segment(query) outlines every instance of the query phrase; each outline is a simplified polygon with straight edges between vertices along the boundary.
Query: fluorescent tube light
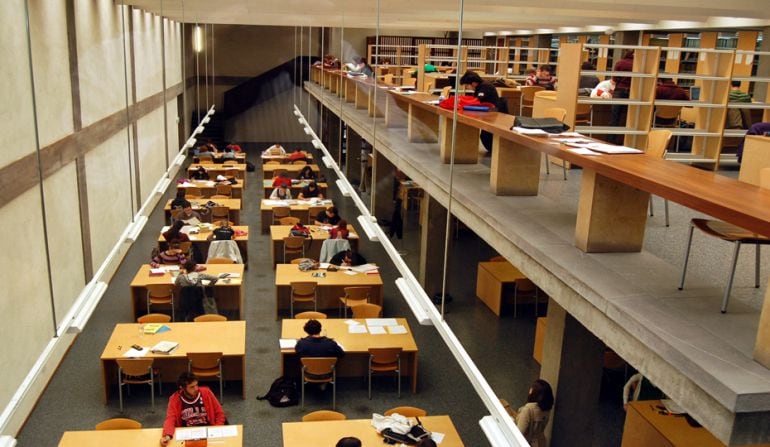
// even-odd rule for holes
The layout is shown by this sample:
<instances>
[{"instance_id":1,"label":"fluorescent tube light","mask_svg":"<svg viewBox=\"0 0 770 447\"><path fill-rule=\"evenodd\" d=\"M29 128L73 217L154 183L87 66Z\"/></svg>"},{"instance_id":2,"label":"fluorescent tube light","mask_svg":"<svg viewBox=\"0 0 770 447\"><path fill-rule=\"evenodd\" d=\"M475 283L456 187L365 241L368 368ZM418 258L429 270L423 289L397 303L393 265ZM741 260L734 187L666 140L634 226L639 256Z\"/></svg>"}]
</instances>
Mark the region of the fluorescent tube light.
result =
<instances>
[{"instance_id":1,"label":"fluorescent tube light","mask_svg":"<svg viewBox=\"0 0 770 447\"><path fill-rule=\"evenodd\" d=\"M313 140L312 143L315 148L320 150L321 149L323 145L322 145L321 141L316 139L317 140Z\"/></svg>"},{"instance_id":2,"label":"fluorescent tube light","mask_svg":"<svg viewBox=\"0 0 770 447\"><path fill-rule=\"evenodd\" d=\"M341 192L344 197L350 197L351 193L346 184L342 179L338 179L337 178L336 183Z\"/></svg>"},{"instance_id":3,"label":"fluorescent tube light","mask_svg":"<svg viewBox=\"0 0 770 447\"><path fill-rule=\"evenodd\" d=\"M294 112L293 112L296 117L301 117L301 114L299 110L294 110Z\"/></svg>"},{"instance_id":4,"label":"fluorescent tube light","mask_svg":"<svg viewBox=\"0 0 770 447\"><path fill-rule=\"evenodd\" d=\"M375 242L379 241L378 235L372 226L373 222L363 215L359 215L357 219L367 236L370 241L375 241Z\"/></svg>"},{"instance_id":5,"label":"fluorescent tube light","mask_svg":"<svg viewBox=\"0 0 770 447\"><path fill-rule=\"evenodd\" d=\"M102 281L98 281L87 286L82 297L83 302L78 312L73 318L67 330L68 333L81 333L93 313L93 312L107 289L107 283Z\"/></svg>"},{"instance_id":6,"label":"fluorescent tube light","mask_svg":"<svg viewBox=\"0 0 770 447\"><path fill-rule=\"evenodd\" d=\"M402 278L395 279L395 283L420 325L432 325L432 322L427 311L424 308L420 300L415 294L406 279Z\"/></svg>"},{"instance_id":7,"label":"fluorescent tube light","mask_svg":"<svg viewBox=\"0 0 770 447\"><path fill-rule=\"evenodd\" d=\"M128 233L126 237L126 241L135 242L148 220L147 216L139 216L136 220L132 225L131 229Z\"/></svg>"},{"instance_id":8,"label":"fluorescent tube light","mask_svg":"<svg viewBox=\"0 0 770 447\"><path fill-rule=\"evenodd\" d=\"M196 25L193 29L193 43L192 41L193 50L197 53L203 52L203 31L200 26Z\"/></svg>"}]
</instances>

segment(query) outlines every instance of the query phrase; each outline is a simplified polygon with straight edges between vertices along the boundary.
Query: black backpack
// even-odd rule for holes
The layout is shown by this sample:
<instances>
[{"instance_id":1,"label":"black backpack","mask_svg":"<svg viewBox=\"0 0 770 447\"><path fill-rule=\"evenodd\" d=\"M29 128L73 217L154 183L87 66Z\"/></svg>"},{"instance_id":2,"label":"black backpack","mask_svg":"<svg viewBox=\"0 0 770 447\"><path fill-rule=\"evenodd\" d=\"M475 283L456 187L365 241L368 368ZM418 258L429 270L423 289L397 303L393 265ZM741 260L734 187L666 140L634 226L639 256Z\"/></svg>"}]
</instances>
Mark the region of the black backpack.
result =
<instances>
[{"instance_id":1,"label":"black backpack","mask_svg":"<svg viewBox=\"0 0 770 447\"><path fill-rule=\"evenodd\" d=\"M299 401L297 386L295 379L282 376L276 379L271 385L268 392L263 396L258 396L257 400L267 400L271 406L278 407L285 407L298 405Z\"/></svg>"}]
</instances>

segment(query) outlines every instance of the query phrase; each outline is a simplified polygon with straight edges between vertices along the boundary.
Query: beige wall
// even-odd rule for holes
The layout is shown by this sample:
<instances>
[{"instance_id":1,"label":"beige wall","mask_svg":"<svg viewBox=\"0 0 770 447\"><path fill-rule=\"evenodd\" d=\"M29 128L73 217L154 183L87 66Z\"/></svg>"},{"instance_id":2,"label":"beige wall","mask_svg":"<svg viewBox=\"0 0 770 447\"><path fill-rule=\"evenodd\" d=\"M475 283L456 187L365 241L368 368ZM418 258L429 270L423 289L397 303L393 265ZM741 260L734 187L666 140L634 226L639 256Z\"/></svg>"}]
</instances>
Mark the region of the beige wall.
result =
<instances>
[{"instance_id":1,"label":"beige wall","mask_svg":"<svg viewBox=\"0 0 770 447\"><path fill-rule=\"evenodd\" d=\"M132 14L133 18L133 37L135 60L136 97L139 101L162 90L163 81L162 76L162 67L163 61L161 35L161 17L138 10L134 10Z\"/></svg>"}]
</instances>

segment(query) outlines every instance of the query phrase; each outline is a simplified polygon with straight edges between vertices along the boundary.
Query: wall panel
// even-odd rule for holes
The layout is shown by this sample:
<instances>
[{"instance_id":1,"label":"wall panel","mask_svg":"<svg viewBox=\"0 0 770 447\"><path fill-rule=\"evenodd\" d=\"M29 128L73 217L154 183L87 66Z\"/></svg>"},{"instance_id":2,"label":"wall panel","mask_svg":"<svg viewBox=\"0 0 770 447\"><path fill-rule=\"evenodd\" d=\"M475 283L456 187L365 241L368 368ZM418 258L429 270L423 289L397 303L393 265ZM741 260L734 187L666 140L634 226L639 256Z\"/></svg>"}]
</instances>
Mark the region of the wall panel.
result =
<instances>
[{"instance_id":1,"label":"wall panel","mask_svg":"<svg viewBox=\"0 0 770 447\"><path fill-rule=\"evenodd\" d=\"M179 152L181 145L179 138L177 116L178 118L177 102L178 100L176 96L172 98L167 98L168 100L166 107L166 115L168 134L168 158L169 162L172 162Z\"/></svg>"},{"instance_id":2,"label":"wall panel","mask_svg":"<svg viewBox=\"0 0 770 447\"><path fill-rule=\"evenodd\" d=\"M163 90L162 69L161 22L160 17L140 10L132 10L133 18L133 36L137 101Z\"/></svg>"},{"instance_id":3,"label":"wall panel","mask_svg":"<svg viewBox=\"0 0 770 447\"><path fill-rule=\"evenodd\" d=\"M160 178L166 170L166 162L164 140L163 108L160 107L145 116L138 121L138 149L140 172L140 180L141 202L145 201Z\"/></svg>"},{"instance_id":4,"label":"wall panel","mask_svg":"<svg viewBox=\"0 0 770 447\"><path fill-rule=\"evenodd\" d=\"M166 20L165 21L165 52L166 74L166 86L171 86L182 82L181 39L181 25L177 22Z\"/></svg>"}]
</instances>

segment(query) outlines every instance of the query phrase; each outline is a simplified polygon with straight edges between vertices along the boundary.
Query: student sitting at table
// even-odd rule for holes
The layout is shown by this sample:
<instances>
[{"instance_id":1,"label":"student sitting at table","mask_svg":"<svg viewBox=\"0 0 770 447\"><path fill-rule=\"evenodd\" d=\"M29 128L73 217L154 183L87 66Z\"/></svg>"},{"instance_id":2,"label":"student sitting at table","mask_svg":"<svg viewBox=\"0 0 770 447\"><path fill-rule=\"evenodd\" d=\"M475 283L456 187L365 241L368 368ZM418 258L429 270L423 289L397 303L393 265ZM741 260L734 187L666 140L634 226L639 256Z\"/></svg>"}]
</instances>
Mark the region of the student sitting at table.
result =
<instances>
[{"instance_id":1,"label":"student sitting at table","mask_svg":"<svg viewBox=\"0 0 770 447\"><path fill-rule=\"evenodd\" d=\"M345 438L341 438L336 444L335 447L362 447L362 443L361 443L360 439L353 437L343 437Z\"/></svg>"},{"instance_id":2,"label":"student sitting at table","mask_svg":"<svg viewBox=\"0 0 770 447\"><path fill-rule=\"evenodd\" d=\"M189 202L185 197L187 191L183 188L178 188L176 194L175 198L171 202L170 206L171 210L184 208Z\"/></svg>"},{"instance_id":3,"label":"student sitting at table","mask_svg":"<svg viewBox=\"0 0 770 447\"><path fill-rule=\"evenodd\" d=\"M163 435L160 441L160 446L167 446L173 437L176 427L210 426L225 425L227 421L223 408L212 391L207 387L198 385L198 377L190 372L182 372L178 379L178 390L169 397L167 413L163 428Z\"/></svg>"},{"instance_id":4,"label":"student sitting at table","mask_svg":"<svg viewBox=\"0 0 770 447\"><path fill-rule=\"evenodd\" d=\"M193 210L190 202L187 202L182 209L181 213L178 214L175 220L178 221L182 221L186 225L197 225L201 223L201 216L198 212Z\"/></svg>"},{"instance_id":5,"label":"student sitting at table","mask_svg":"<svg viewBox=\"0 0 770 447\"><path fill-rule=\"evenodd\" d=\"M296 354L301 358L306 357L335 357L340 358L344 356L344 350L334 340L321 335L322 327L321 323L317 320L311 319L302 327L308 336L299 340L296 345L295 350Z\"/></svg>"},{"instance_id":6,"label":"student sitting at table","mask_svg":"<svg viewBox=\"0 0 770 447\"><path fill-rule=\"evenodd\" d=\"M363 265L367 263L366 259L358 253L351 250L345 250L337 253L330 259L329 263L334 265L346 267L358 266Z\"/></svg>"},{"instance_id":7,"label":"student sitting at table","mask_svg":"<svg viewBox=\"0 0 770 447\"><path fill-rule=\"evenodd\" d=\"M190 241L189 236L185 233L181 231L182 227L184 226L184 222L177 220L171 226L167 231L162 233L163 238L168 242L176 240L178 242L186 242Z\"/></svg>"},{"instance_id":8,"label":"student sitting at table","mask_svg":"<svg viewBox=\"0 0 770 447\"><path fill-rule=\"evenodd\" d=\"M312 180L316 179L316 175L315 173L310 166L307 165L302 168L297 177L297 179L302 180Z\"/></svg>"},{"instance_id":9,"label":"student sitting at table","mask_svg":"<svg viewBox=\"0 0 770 447\"><path fill-rule=\"evenodd\" d=\"M336 207L332 206L320 212L316 217L314 223L316 225L337 225L341 219L339 215Z\"/></svg>"},{"instance_id":10,"label":"student sitting at table","mask_svg":"<svg viewBox=\"0 0 770 447\"><path fill-rule=\"evenodd\" d=\"M269 199L274 200L288 200L292 199L292 197L290 189L285 183L281 183L275 188L270 195Z\"/></svg>"},{"instance_id":11,"label":"student sitting at table","mask_svg":"<svg viewBox=\"0 0 770 447\"><path fill-rule=\"evenodd\" d=\"M273 179L272 186L275 188L279 186L280 185L285 185L289 188L291 186L292 182L287 173L286 172L282 172L277 176Z\"/></svg>"},{"instance_id":12,"label":"student sitting at table","mask_svg":"<svg viewBox=\"0 0 770 447\"><path fill-rule=\"evenodd\" d=\"M221 159L226 160L233 160L237 157L235 153L230 145L227 145L223 150L221 155Z\"/></svg>"},{"instance_id":13,"label":"student sitting at table","mask_svg":"<svg viewBox=\"0 0 770 447\"><path fill-rule=\"evenodd\" d=\"M336 226L332 228L329 232L329 239L348 239L349 233L346 220L340 219Z\"/></svg>"},{"instance_id":14,"label":"student sitting at table","mask_svg":"<svg viewBox=\"0 0 770 447\"><path fill-rule=\"evenodd\" d=\"M323 199L323 195L321 194L317 184L311 179L304 188L300 192L297 199L305 199L316 198Z\"/></svg>"},{"instance_id":15,"label":"student sitting at table","mask_svg":"<svg viewBox=\"0 0 770 447\"><path fill-rule=\"evenodd\" d=\"M191 179L198 180L209 180L210 178L209 174L203 166L199 166L191 175Z\"/></svg>"},{"instance_id":16,"label":"student sitting at table","mask_svg":"<svg viewBox=\"0 0 770 447\"><path fill-rule=\"evenodd\" d=\"M287 160L290 162L298 161L299 160L303 160L307 161L307 154L303 151L300 149L295 149L294 151L287 156Z\"/></svg>"},{"instance_id":17,"label":"student sitting at table","mask_svg":"<svg viewBox=\"0 0 770 447\"><path fill-rule=\"evenodd\" d=\"M233 229L230 225L229 221L225 220L222 220L216 223L220 226L214 229L207 239L220 241L225 240L230 240L234 239L235 233Z\"/></svg>"},{"instance_id":18,"label":"student sitting at table","mask_svg":"<svg viewBox=\"0 0 770 447\"><path fill-rule=\"evenodd\" d=\"M274 144L262 152L262 156L285 156L286 152L284 148L279 144Z\"/></svg>"},{"instance_id":19,"label":"student sitting at table","mask_svg":"<svg viewBox=\"0 0 770 447\"><path fill-rule=\"evenodd\" d=\"M184 265L187 260L185 255L180 248L180 244L178 240L169 241L169 248L166 250L160 251L153 256L150 265L153 268L158 268L161 264L168 265Z\"/></svg>"},{"instance_id":20,"label":"student sitting at table","mask_svg":"<svg viewBox=\"0 0 770 447\"><path fill-rule=\"evenodd\" d=\"M231 143L227 145L226 148L230 148L234 153L239 153L243 151L241 147L236 143Z\"/></svg>"},{"instance_id":21,"label":"student sitting at table","mask_svg":"<svg viewBox=\"0 0 770 447\"><path fill-rule=\"evenodd\" d=\"M554 90L557 82L557 78L551 75L551 67L548 65L540 65L537 70L534 76L528 76L526 80L526 85L531 86L539 86L544 88L547 90Z\"/></svg>"}]
</instances>

